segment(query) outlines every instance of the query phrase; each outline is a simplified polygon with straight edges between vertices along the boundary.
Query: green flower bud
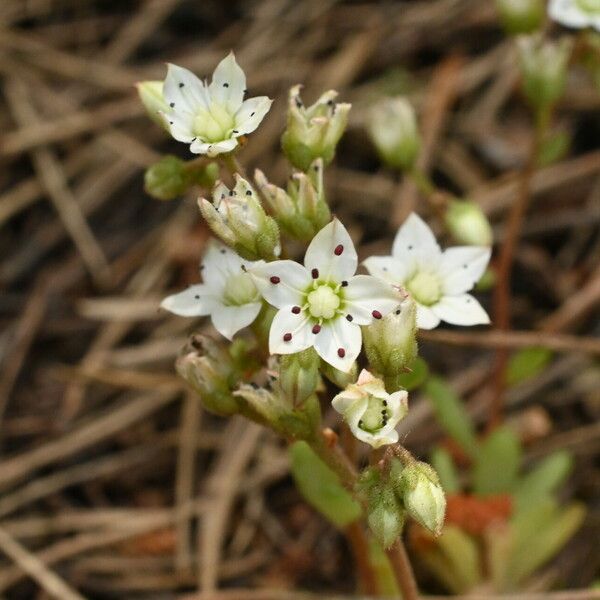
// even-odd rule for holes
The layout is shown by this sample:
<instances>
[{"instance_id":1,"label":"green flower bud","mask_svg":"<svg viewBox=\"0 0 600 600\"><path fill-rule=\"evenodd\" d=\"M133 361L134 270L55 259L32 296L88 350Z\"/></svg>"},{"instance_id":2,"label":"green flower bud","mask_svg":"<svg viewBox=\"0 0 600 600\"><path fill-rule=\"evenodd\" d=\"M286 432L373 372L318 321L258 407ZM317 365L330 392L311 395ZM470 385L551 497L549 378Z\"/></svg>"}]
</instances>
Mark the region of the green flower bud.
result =
<instances>
[{"instance_id":1,"label":"green flower bud","mask_svg":"<svg viewBox=\"0 0 600 600\"><path fill-rule=\"evenodd\" d=\"M328 380L339 388L344 389L351 384L356 383L358 376L358 366L355 361L348 372L344 372L337 369L322 359L320 368L321 372Z\"/></svg>"},{"instance_id":2,"label":"green flower bud","mask_svg":"<svg viewBox=\"0 0 600 600\"><path fill-rule=\"evenodd\" d=\"M236 184L234 189L230 190L222 183L218 183L213 192L213 203L201 197L199 201L200 211L214 233L226 244L230 246L241 256L249 260L265 259L272 260L278 256L281 250L280 243L279 228L274 219L266 214L254 190L248 182L236 174Z\"/></svg>"},{"instance_id":3,"label":"green flower bud","mask_svg":"<svg viewBox=\"0 0 600 600\"><path fill-rule=\"evenodd\" d=\"M480 246L491 246L493 242L493 235L490 223L480 207L473 202L453 200L448 205L445 216L446 226L455 239L459 242L467 245Z\"/></svg>"},{"instance_id":4,"label":"green flower bud","mask_svg":"<svg viewBox=\"0 0 600 600\"><path fill-rule=\"evenodd\" d=\"M185 349L176 362L176 369L178 373L192 388L199 396L206 409L219 415L228 416L239 412L238 403L232 394L230 383L231 377L235 370L231 356L223 345L206 336L196 335Z\"/></svg>"},{"instance_id":5,"label":"green flower bud","mask_svg":"<svg viewBox=\"0 0 600 600\"><path fill-rule=\"evenodd\" d=\"M305 107L300 97L300 84L291 88L289 95L289 103L286 129L282 136L282 147L290 163L302 171L308 171L311 164L316 158L321 158L326 166L332 161L335 154L335 148L347 125L348 117L351 105L343 103L339 104L333 103L338 93L332 90L325 93L311 107Z\"/></svg>"},{"instance_id":6,"label":"green flower bud","mask_svg":"<svg viewBox=\"0 0 600 600\"><path fill-rule=\"evenodd\" d=\"M172 200L184 194L192 185L198 185L202 187L212 187L218 175L218 165L214 163L193 167L188 163L172 155L166 155L146 170L144 178L145 189L148 194L159 200Z\"/></svg>"},{"instance_id":7,"label":"green flower bud","mask_svg":"<svg viewBox=\"0 0 600 600\"><path fill-rule=\"evenodd\" d=\"M522 34L531 33L541 28L545 15L545 3L541 0L496 0L496 6L500 19L505 30L511 34Z\"/></svg>"},{"instance_id":8,"label":"green flower bud","mask_svg":"<svg viewBox=\"0 0 600 600\"><path fill-rule=\"evenodd\" d=\"M366 498L367 514L367 520L371 530L381 545L386 549L391 547L401 536L405 520L405 511L388 480L377 468L369 467L362 473L358 485L358 490Z\"/></svg>"},{"instance_id":9,"label":"green flower bud","mask_svg":"<svg viewBox=\"0 0 600 600\"><path fill-rule=\"evenodd\" d=\"M567 68L573 44L572 39L564 37L557 42L543 41L539 36L520 37L518 44L520 68L523 80L523 90L526 97L531 104L538 109L546 109L556 103L563 94L566 81Z\"/></svg>"},{"instance_id":10,"label":"green flower bud","mask_svg":"<svg viewBox=\"0 0 600 600\"><path fill-rule=\"evenodd\" d=\"M416 337L416 305L410 297L404 300L399 308L392 312L382 319L374 321L371 325L363 327L363 342L367 357L374 370L384 376L388 390L393 392L400 387L396 379L410 368L417 356L418 348Z\"/></svg>"},{"instance_id":11,"label":"green flower bud","mask_svg":"<svg viewBox=\"0 0 600 600\"><path fill-rule=\"evenodd\" d=\"M258 169L255 173L255 180L262 194L278 222L290 237L303 241L310 241L331 219L331 214L324 196L322 179L323 167L322 159L317 159L310 167L308 173L298 172L291 177L286 191L268 182L263 173Z\"/></svg>"},{"instance_id":12,"label":"green flower bud","mask_svg":"<svg viewBox=\"0 0 600 600\"><path fill-rule=\"evenodd\" d=\"M167 122L163 115L170 110L163 96L163 81L144 81L136 84L139 96L144 106L149 117L164 129L169 132L169 127Z\"/></svg>"},{"instance_id":13,"label":"green flower bud","mask_svg":"<svg viewBox=\"0 0 600 600\"><path fill-rule=\"evenodd\" d=\"M421 143L417 122L413 108L407 99L400 97L386 98L374 106L369 115L368 124L368 130L371 138L382 160L392 168L401 170L410 171L413 167L419 152Z\"/></svg>"},{"instance_id":14,"label":"green flower bud","mask_svg":"<svg viewBox=\"0 0 600 600\"><path fill-rule=\"evenodd\" d=\"M279 382L280 387L283 393L293 406L297 407L303 404L305 400L315 392L320 381L319 372L319 367L320 359L313 348L309 348L303 351L293 354L281 355L280 359Z\"/></svg>"},{"instance_id":15,"label":"green flower bud","mask_svg":"<svg viewBox=\"0 0 600 600\"><path fill-rule=\"evenodd\" d=\"M406 463L401 471L397 485L397 490L409 515L416 521L436 535L440 534L444 522L446 503L445 495L436 472L431 466L425 463L413 460Z\"/></svg>"}]
</instances>

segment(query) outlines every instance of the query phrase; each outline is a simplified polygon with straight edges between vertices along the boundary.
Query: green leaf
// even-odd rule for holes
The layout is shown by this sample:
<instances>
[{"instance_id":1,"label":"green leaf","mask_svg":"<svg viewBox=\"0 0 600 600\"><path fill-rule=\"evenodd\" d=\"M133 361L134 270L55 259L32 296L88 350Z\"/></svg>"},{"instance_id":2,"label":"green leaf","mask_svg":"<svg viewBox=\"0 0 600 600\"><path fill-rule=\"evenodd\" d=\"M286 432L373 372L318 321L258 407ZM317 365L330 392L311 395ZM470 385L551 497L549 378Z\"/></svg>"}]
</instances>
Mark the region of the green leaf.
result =
<instances>
[{"instance_id":1,"label":"green leaf","mask_svg":"<svg viewBox=\"0 0 600 600\"><path fill-rule=\"evenodd\" d=\"M449 452L445 449L441 447L438 447L432 452L430 462L437 473L441 484L447 494L457 494L460 490L460 485L455 465Z\"/></svg>"},{"instance_id":2,"label":"green leaf","mask_svg":"<svg viewBox=\"0 0 600 600\"><path fill-rule=\"evenodd\" d=\"M400 374L396 380L399 385L408 391L411 391L421 386L427 378L429 371L428 365L421 357L417 357L410 367L411 372Z\"/></svg>"},{"instance_id":3,"label":"green leaf","mask_svg":"<svg viewBox=\"0 0 600 600\"><path fill-rule=\"evenodd\" d=\"M566 480L573 466L573 461L572 456L568 451L562 450L554 453L547 457L518 482L515 492L515 498L517 506L517 510L522 510L528 507L536 504L539 499L552 493Z\"/></svg>"},{"instance_id":4,"label":"green leaf","mask_svg":"<svg viewBox=\"0 0 600 600\"><path fill-rule=\"evenodd\" d=\"M425 393L431 400L437 417L441 425L469 456L475 457L478 445L473 424L470 418L456 393L451 389L445 381L438 377L431 377L425 385Z\"/></svg>"},{"instance_id":5,"label":"green leaf","mask_svg":"<svg viewBox=\"0 0 600 600\"><path fill-rule=\"evenodd\" d=\"M539 374L546 367L553 357L553 353L549 349L541 347L526 348L514 354L510 360L507 369L506 377L508 386L513 386L518 384Z\"/></svg>"},{"instance_id":6,"label":"green leaf","mask_svg":"<svg viewBox=\"0 0 600 600\"><path fill-rule=\"evenodd\" d=\"M565 157L569 152L571 144L571 136L566 132L563 131L550 135L544 140L537 157L538 166L546 166L558 161Z\"/></svg>"},{"instance_id":7,"label":"green leaf","mask_svg":"<svg viewBox=\"0 0 600 600\"><path fill-rule=\"evenodd\" d=\"M338 477L316 454L305 441L298 441L290 447L291 470L298 489L309 504L324 515L327 519L339 528L343 528L361 516L361 506L342 485Z\"/></svg>"},{"instance_id":8,"label":"green leaf","mask_svg":"<svg viewBox=\"0 0 600 600\"><path fill-rule=\"evenodd\" d=\"M399 597L400 591L399 591L395 574L388 558L380 544L371 536L369 536L369 561L375 573L379 595L383 597L395 598Z\"/></svg>"},{"instance_id":9,"label":"green leaf","mask_svg":"<svg viewBox=\"0 0 600 600\"><path fill-rule=\"evenodd\" d=\"M489 495L501 493L507 493L513 490L516 484L522 457L522 450L516 435L509 429L504 426L493 431L481 445L473 469L473 485L475 493L481 495Z\"/></svg>"}]
</instances>

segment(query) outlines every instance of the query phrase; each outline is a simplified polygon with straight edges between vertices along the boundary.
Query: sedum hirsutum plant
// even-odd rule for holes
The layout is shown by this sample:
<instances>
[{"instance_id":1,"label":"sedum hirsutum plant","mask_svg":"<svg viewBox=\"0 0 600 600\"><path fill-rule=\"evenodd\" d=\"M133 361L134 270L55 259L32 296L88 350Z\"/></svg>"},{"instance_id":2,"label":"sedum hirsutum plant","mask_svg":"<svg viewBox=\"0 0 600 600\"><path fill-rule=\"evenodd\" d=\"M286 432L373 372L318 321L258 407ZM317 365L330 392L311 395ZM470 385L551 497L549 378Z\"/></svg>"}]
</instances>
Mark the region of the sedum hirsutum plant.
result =
<instances>
[{"instance_id":1,"label":"sedum hirsutum plant","mask_svg":"<svg viewBox=\"0 0 600 600\"><path fill-rule=\"evenodd\" d=\"M401 540L405 522L414 521L436 536L442 531L446 504L442 483L432 466L417 460L399 443L397 425L408 413L409 393L401 376L411 373L418 361L417 328L435 328L442 320L457 325L487 324L490 318L470 292L485 270L490 256L489 238L472 234L482 224L470 214L469 236L480 244L441 250L431 230L420 217L412 213L397 233L389 256L368 257L360 264L352 235L338 218L332 217L323 184L323 172L334 157L336 146L346 126L351 105L335 103L336 92L328 90L311 106L305 108L296 85L290 92L287 125L282 137L283 150L292 166L287 188L275 186L260 170L251 181L237 160L237 153L266 116L272 101L264 96L244 100L247 79L231 53L217 67L209 85L184 68L169 64L166 81L140 83L139 93L151 117L198 156L188 162L172 156L151 167L146 186L156 197L172 197L198 186L206 189L198 208L215 237L207 244L196 283L163 299L162 308L182 317L209 317L218 335L195 335L177 360L177 372L186 380L208 410L224 416L240 415L275 431L290 444L291 467L300 492L340 530L358 528L367 544L359 549L373 573L370 594L385 591L377 584L376 565L369 565L370 548L386 550L396 566L405 556ZM323 426L323 412L338 416L337 428L346 427L370 455L369 465L354 464L332 430ZM389 109L401 115L410 136L417 127L409 107L403 102ZM397 146L404 153L398 164L408 165L415 157L419 145L405 139ZM407 581L411 567L406 561L397 581L407 600L414 598L414 588ZM378 116L378 128L386 127Z\"/></svg>"}]
</instances>

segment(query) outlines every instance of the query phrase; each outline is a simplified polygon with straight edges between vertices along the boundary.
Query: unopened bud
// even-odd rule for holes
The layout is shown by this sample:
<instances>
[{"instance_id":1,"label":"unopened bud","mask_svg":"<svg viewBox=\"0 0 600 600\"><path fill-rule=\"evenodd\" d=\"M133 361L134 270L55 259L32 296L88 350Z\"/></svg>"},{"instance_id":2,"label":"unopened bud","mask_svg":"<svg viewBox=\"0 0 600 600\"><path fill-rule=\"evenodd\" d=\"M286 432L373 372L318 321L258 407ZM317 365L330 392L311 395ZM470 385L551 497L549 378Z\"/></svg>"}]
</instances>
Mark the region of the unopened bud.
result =
<instances>
[{"instance_id":1,"label":"unopened bud","mask_svg":"<svg viewBox=\"0 0 600 600\"><path fill-rule=\"evenodd\" d=\"M559 100L563 93L566 81L567 67L574 41L566 37L556 42L544 41L538 36L519 37L518 46L521 72L523 80L523 91L529 102L538 109L551 107Z\"/></svg>"},{"instance_id":2,"label":"unopened bud","mask_svg":"<svg viewBox=\"0 0 600 600\"><path fill-rule=\"evenodd\" d=\"M286 191L268 182L263 173L257 169L255 176L255 180L263 196L268 203L272 212L280 225L291 237L303 241L310 241L331 219L331 214L324 195L322 178L323 168L323 159L317 159L310 167L307 173L297 172L290 179Z\"/></svg>"},{"instance_id":3,"label":"unopened bud","mask_svg":"<svg viewBox=\"0 0 600 600\"><path fill-rule=\"evenodd\" d=\"M368 128L371 138L382 160L392 168L401 170L410 171L414 165L420 149L420 137L414 110L408 100L402 97L384 99L373 107L369 115Z\"/></svg>"},{"instance_id":4,"label":"unopened bud","mask_svg":"<svg viewBox=\"0 0 600 600\"><path fill-rule=\"evenodd\" d=\"M199 207L203 216L214 233L225 243L231 247L241 256L249 260L265 259L272 260L280 254L280 246L279 229L274 219L266 214L254 190L246 180L237 175L235 188L231 190L221 182L214 189L212 203L204 198L199 200Z\"/></svg>"},{"instance_id":5,"label":"unopened bud","mask_svg":"<svg viewBox=\"0 0 600 600\"><path fill-rule=\"evenodd\" d=\"M318 158L322 158L325 165L329 164L334 157L337 144L347 125L351 105L343 103L337 104L334 101L338 93L332 90L325 93L311 106L305 107L300 97L301 86L297 85L290 89L287 122L287 126L282 138L282 148L291 164L302 171L307 171L314 160Z\"/></svg>"},{"instance_id":6,"label":"unopened bud","mask_svg":"<svg viewBox=\"0 0 600 600\"><path fill-rule=\"evenodd\" d=\"M446 224L450 232L457 241L463 244L477 246L491 246L493 242L493 235L490 223L480 207L472 201L465 201L453 200L448 205L445 217Z\"/></svg>"},{"instance_id":7,"label":"unopened bud","mask_svg":"<svg viewBox=\"0 0 600 600\"><path fill-rule=\"evenodd\" d=\"M169 132L168 124L163 116L170 110L163 96L163 81L144 81L136 84L139 96L144 106L149 117L164 129Z\"/></svg>"},{"instance_id":8,"label":"unopened bud","mask_svg":"<svg viewBox=\"0 0 600 600\"><path fill-rule=\"evenodd\" d=\"M196 335L176 361L176 369L178 373L192 388L199 396L206 409L217 414L227 416L239 412L238 404L232 393L230 386L230 380L235 368L230 355L224 346L207 336Z\"/></svg>"},{"instance_id":9,"label":"unopened bud","mask_svg":"<svg viewBox=\"0 0 600 600\"><path fill-rule=\"evenodd\" d=\"M422 462L413 460L405 464L401 472L397 488L401 495L404 506L411 517L434 534L439 535L443 526L445 514L446 502L445 496L437 474L431 466Z\"/></svg>"},{"instance_id":10,"label":"unopened bud","mask_svg":"<svg viewBox=\"0 0 600 600\"><path fill-rule=\"evenodd\" d=\"M314 393L319 383L319 365L320 359L313 348L309 348L305 350L294 354L282 355L279 362L280 367L279 376L279 384L283 393L290 402L295 407L302 405L306 399Z\"/></svg>"},{"instance_id":11,"label":"unopened bud","mask_svg":"<svg viewBox=\"0 0 600 600\"><path fill-rule=\"evenodd\" d=\"M416 304L410 297L405 299L399 307L382 319L374 321L371 325L363 327L363 341L367 357L374 370L385 377L387 383L394 389L398 389L396 379L408 370L417 357L418 349L416 337L417 328L416 323Z\"/></svg>"},{"instance_id":12,"label":"unopened bud","mask_svg":"<svg viewBox=\"0 0 600 600\"><path fill-rule=\"evenodd\" d=\"M531 33L539 29L543 22L545 15L545 3L541 0L496 0L496 7L503 26L508 33L513 34L522 34Z\"/></svg>"},{"instance_id":13,"label":"unopened bud","mask_svg":"<svg viewBox=\"0 0 600 600\"><path fill-rule=\"evenodd\" d=\"M358 366L355 361L348 372L340 371L322 359L320 368L321 372L328 380L339 388L344 389L349 385L355 383L358 377Z\"/></svg>"}]
</instances>

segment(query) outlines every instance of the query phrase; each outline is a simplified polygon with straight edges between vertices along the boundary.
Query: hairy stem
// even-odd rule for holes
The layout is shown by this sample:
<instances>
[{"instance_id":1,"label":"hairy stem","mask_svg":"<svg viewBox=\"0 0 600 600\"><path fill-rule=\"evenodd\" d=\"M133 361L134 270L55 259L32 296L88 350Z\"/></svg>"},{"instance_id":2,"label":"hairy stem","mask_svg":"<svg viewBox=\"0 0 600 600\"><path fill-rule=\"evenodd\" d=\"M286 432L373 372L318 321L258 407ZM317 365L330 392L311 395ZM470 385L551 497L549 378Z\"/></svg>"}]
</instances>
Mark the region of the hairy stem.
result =
<instances>
[{"instance_id":1,"label":"hairy stem","mask_svg":"<svg viewBox=\"0 0 600 600\"><path fill-rule=\"evenodd\" d=\"M244 179L248 180L248 177L244 167L242 166L233 152L230 152L222 157L221 161L224 166L228 170L232 177L237 173Z\"/></svg>"},{"instance_id":2,"label":"hairy stem","mask_svg":"<svg viewBox=\"0 0 600 600\"><path fill-rule=\"evenodd\" d=\"M511 293L510 285L513 261L531 194L531 181L535 170L538 157L550 119L551 113L549 108L537 110L535 132L531 141L528 158L520 177L517 197L511 208L508 218L505 237L498 257L497 276L497 283L494 290L494 322L498 330L505 331L510 330L511 320L510 316ZM494 392L489 414L488 431L497 426L503 419L506 382L506 369L509 355L507 348L501 348L496 352L493 370Z\"/></svg>"},{"instance_id":3,"label":"hairy stem","mask_svg":"<svg viewBox=\"0 0 600 600\"><path fill-rule=\"evenodd\" d=\"M411 564L401 537L393 546L386 551L386 553L395 573L398 585L402 593L403 600L418 600L419 596L418 588Z\"/></svg>"}]
</instances>

